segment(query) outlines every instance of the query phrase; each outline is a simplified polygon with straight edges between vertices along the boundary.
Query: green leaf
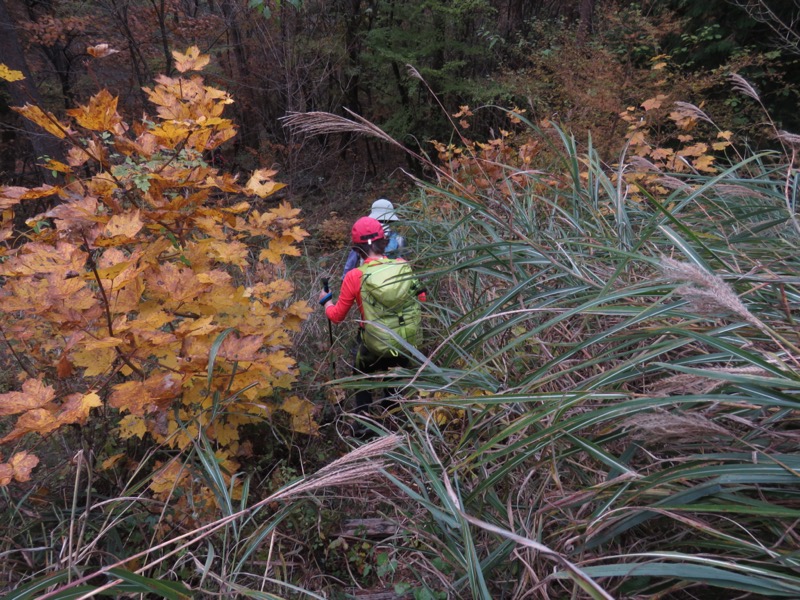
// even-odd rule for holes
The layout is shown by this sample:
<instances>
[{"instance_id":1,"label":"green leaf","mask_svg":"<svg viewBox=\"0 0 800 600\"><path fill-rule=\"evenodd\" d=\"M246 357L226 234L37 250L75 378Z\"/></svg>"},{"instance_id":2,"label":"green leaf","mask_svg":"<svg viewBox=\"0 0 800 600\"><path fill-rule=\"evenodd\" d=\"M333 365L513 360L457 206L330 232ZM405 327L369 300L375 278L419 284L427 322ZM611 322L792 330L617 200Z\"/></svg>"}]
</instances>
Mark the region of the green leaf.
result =
<instances>
[{"instance_id":1,"label":"green leaf","mask_svg":"<svg viewBox=\"0 0 800 600\"><path fill-rule=\"evenodd\" d=\"M108 576L120 579L131 585L131 587L126 586L126 591L133 593L149 593L156 594L160 597L169 600L190 600L194 597L193 592L181 583L144 577L123 569L117 568L108 571Z\"/></svg>"}]
</instances>

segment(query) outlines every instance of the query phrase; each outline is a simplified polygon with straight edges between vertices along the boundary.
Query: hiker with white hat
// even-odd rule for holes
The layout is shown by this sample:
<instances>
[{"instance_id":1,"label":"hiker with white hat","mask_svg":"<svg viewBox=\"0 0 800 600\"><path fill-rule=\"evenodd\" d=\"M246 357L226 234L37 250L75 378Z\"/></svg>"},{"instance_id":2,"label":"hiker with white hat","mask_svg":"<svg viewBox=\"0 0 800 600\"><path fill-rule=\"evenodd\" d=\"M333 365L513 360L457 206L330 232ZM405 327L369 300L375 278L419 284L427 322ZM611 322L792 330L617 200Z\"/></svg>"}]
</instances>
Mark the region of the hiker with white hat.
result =
<instances>
[{"instance_id":1,"label":"hiker with white hat","mask_svg":"<svg viewBox=\"0 0 800 600\"><path fill-rule=\"evenodd\" d=\"M388 258L401 258L405 247L405 238L391 229L390 224L399 220L393 205L389 200L381 198L372 203L369 217L375 219L381 223L387 243L384 253ZM343 278L350 271L359 266L361 259L360 255L353 249L350 250L344 269Z\"/></svg>"}]
</instances>

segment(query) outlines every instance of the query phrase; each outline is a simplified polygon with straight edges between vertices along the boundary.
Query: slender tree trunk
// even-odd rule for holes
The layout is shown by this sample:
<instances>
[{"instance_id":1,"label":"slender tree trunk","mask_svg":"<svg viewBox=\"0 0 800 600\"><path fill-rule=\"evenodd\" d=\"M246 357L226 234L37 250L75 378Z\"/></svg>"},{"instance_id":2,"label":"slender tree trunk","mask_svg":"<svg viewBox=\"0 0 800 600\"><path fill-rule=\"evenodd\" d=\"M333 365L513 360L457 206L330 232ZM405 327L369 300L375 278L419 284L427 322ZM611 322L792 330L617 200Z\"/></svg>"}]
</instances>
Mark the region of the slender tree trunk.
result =
<instances>
[{"instance_id":1,"label":"slender tree trunk","mask_svg":"<svg viewBox=\"0 0 800 600\"><path fill-rule=\"evenodd\" d=\"M127 0L117 1L119 0L107 0L106 8L117 23L121 32L125 39L136 79L136 94L142 103L146 103L146 97L142 89L145 86L150 84L152 76L146 60L136 39L130 26L129 11Z\"/></svg>"},{"instance_id":2,"label":"slender tree trunk","mask_svg":"<svg viewBox=\"0 0 800 600\"><path fill-rule=\"evenodd\" d=\"M257 125L247 111L253 111L259 103L255 93L251 88L252 77L249 70L247 53L243 34L238 19L240 15L240 10L234 0L220 0L219 7L226 25L230 45L233 49L235 64L231 66L231 78L242 84L237 92L240 99L234 106L238 116L238 122L240 127L237 139L237 145L255 148L259 148L260 144Z\"/></svg>"},{"instance_id":3,"label":"slender tree trunk","mask_svg":"<svg viewBox=\"0 0 800 600\"><path fill-rule=\"evenodd\" d=\"M173 59L169 45L169 39L166 21L167 17L167 12L165 0L151 0L155 16L159 25L159 29L161 36L162 49L165 57L165 75L172 75L173 65Z\"/></svg>"},{"instance_id":4,"label":"slender tree trunk","mask_svg":"<svg viewBox=\"0 0 800 600\"><path fill-rule=\"evenodd\" d=\"M589 34L593 33L593 19L596 0L581 0L577 39L580 44L584 44Z\"/></svg>"}]
</instances>

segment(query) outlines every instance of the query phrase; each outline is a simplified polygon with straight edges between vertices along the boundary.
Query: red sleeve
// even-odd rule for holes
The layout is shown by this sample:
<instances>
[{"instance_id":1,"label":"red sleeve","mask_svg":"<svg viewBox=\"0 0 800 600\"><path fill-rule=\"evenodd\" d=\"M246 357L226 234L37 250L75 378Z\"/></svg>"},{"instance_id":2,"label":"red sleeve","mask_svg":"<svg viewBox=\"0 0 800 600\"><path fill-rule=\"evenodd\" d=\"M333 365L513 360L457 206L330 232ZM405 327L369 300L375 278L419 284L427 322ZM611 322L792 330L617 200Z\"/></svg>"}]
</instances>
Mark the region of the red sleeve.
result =
<instances>
[{"instance_id":1,"label":"red sleeve","mask_svg":"<svg viewBox=\"0 0 800 600\"><path fill-rule=\"evenodd\" d=\"M360 291L362 271L357 268L348 272L343 280L339 298L335 304L327 306L325 310L326 315L333 323L339 323L343 321L353 304L356 303L363 317L363 311L361 305Z\"/></svg>"}]
</instances>

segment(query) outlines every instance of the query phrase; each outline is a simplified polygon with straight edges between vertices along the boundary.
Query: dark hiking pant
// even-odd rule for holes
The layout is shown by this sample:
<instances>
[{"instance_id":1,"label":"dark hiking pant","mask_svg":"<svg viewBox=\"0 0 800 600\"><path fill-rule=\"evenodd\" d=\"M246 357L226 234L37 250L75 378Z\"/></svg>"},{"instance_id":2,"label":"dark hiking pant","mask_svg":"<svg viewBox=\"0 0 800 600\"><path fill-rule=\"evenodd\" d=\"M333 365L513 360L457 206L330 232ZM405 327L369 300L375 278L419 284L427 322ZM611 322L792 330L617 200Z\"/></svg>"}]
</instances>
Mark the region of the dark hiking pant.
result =
<instances>
[{"instance_id":1,"label":"dark hiking pant","mask_svg":"<svg viewBox=\"0 0 800 600\"><path fill-rule=\"evenodd\" d=\"M408 367L409 361L407 357L400 355L396 356L388 355L381 356L373 354L363 343L361 330L358 331L355 350L354 375L378 373L396 367ZM373 402L372 392L368 390L359 390L356 394L356 403L355 412L364 412ZM396 393L396 389L388 387L384 389L383 399L381 403L384 408L389 408L391 404L389 398Z\"/></svg>"}]
</instances>

